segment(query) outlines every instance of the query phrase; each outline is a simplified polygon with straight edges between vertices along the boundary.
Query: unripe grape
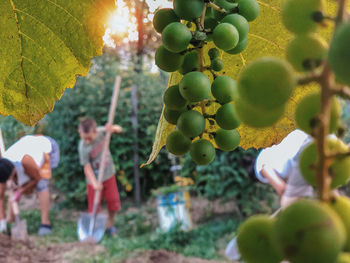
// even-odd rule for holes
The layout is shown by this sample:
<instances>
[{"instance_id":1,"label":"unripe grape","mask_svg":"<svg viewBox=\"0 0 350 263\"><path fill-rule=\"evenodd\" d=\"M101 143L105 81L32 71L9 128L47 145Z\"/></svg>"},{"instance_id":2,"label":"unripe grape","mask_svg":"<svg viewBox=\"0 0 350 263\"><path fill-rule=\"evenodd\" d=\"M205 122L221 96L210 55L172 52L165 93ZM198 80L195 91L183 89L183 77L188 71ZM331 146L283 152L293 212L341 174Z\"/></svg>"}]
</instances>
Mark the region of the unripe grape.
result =
<instances>
[{"instance_id":1,"label":"unripe grape","mask_svg":"<svg viewBox=\"0 0 350 263\"><path fill-rule=\"evenodd\" d=\"M224 151L232 151L237 148L240 142L241 137L237 130L229 130L221 129L221 128L217 130L215 136L215 142L216 144L219 148L220 149Z\"/></svg>"},{"instance_id":2,"label":"unripe grape","mask_svg":"<svg viewBox=\"0 0 350 263\"><path fill-rule=\"evenodd\" d=\"M185 112L181 114L177 122L177 126L179 130L180 131L186 136L190 138L194 138L202 134L205 128L205 120L201 113L197 112L199 111L190 110Z\"/></svg>"},{"instance_id":3,"label":"unripe grape","mask_svg":"<svg viewBox=\"0 0 350 263\"><path fill-rule=\"evenodd\" d=\"M162 35L163 46L170 51L174 53L178 53L183 51L186 50L188 45L189 45L192 38L192 34L191 32L187 27L187 26L179 22L173 22L165 27L163 30Z\"/></svg>"},{"instance_id":4,"label":"unripe grape","mask_svg":"<svg viewBox=\"0 0 350 263\"><path fill-rule=\"evenodd\" d=\"M241 224L238 230L237 240L237 244L242 257L245 262L254 263L279 263L283 260L281 253L277 248L273 230L274 230L274 220L268 216L264 215L257 215L249 218Z\"/></svg>"},{"instance_id":5,"label":"unripe grape","mask_svg":"<svg viewBox=\"0 0 350 263\"><path fill-rule=\"evenodd\" d=\"M162 8L164 9L159 9L155 14L153 20L153 24L154 28L158 33L162 33L163 29L169 24L173 22L180 22L180 20L175 13L173 9L169 8Z\"/></svg>"},{"instance_id":6,"label":"unripe grape","mask_svg":"<svg viewBox=\"0 0 350 263\"><path fill-rule=\"evenodd\" d=\"M198 55L198 52L194 50L195 51L187 52L184 57L184 61L180 69L179 70L180 73L184 75L189 72L199 70L200 67Z\"/></svg>"},{"instance_id":7,"label":"unripe grape","mask_svg":"<svg viewBox=\"0 0 350 263\"><path fill-rule=\"evenodd\" d=\"M216 121L219 126L220 127L227 130L231 130L237 128L240 124L240 120L238 119L236 111L234 105L228 103L223 105L217 110L215 118Z\"/></svg>"},{"instance_id":8,"label":"unripe grape","mask_svg":"<svg viewBox=\"0 0 350 263\"><path fill-rule=\"evenodd\" d=\"M232 12L237 8L237 4L229 2L230 1L224 0L214 0L213 3L220 7L225 9L227 13L231 13ZM212 13L215 19L219 21L225 17L226 15L226 13L221 12L214 9L212 9Z\"/></svg>"},{"instance_id":9,"label":"unripe grape","mask_svg":"<svg viewBox=\"0 0 350 263\"><path fill-rule=\"evenodd\" d=\"M350 32L350 22L346 22L345 24L339 26L336 30L332 41L330 45L328 60L331 68L335 74L338 81L347 85L350 85L350 50L349 46Z\"/></svg>"},{"instance_id":10,"label":"unripe grape","mask_svg":"<svg viewBox=\"0 0 350 263\"><path fill-rule=\"evenodd\" d=\"M282 9L282 20L286 28L292 32L296 34L302 34L309 33L315 31L318 24L313 18L313 15L317 12L322 12L323 9L322 0L285 0Z\"/></svg>"},{"instance_id":11,"label":"unripe grape","mask_svg":"<svg viewBox=\"0 0 350 263\"><path fill-rule=\"evenodd\" d=\"M212 60L218 57L219 57L220 53L220 51L216 48L211 48L208 52L208 53L210 60Z\"/></svg>"},{"instance_id":12,"label":"unripe grape","mask_svg":"<svg viewBox=\"0 0 350 263\"><path fill-rule=\"evenodd\" d=\"M180 83L180 92L183 97L187 100L191 102L198 102L203 100L204 99L209 98L210 94L210 82L207 76L204 74L200 72L189 72L183 77Z\"/></svg>"},{"instance_id":13,"label":"unripe grape","mask_svg":"<svg viewBox=\"0 0 350 263\"><path fill-rule=\"evenodd\" d=\"M184 56L178 53L174 53L169 51L162 45L161 44L156 51L155 56L155 62L158 67L163 70L167 72L172 72L178 70L181 66L183 62L184 58Z\"/></svg>"},{"instance_id":14,"label":"unripe grape","mask_svg":"<svg viewBox=\"0 0 350 263\"><path fill-rule=\"evenodd\" d=\"M301 153L299 157L299 166L301 173L304 178L310 185L315 186L317 185L316 174L317 162L318 164L317 149L315 143L310 143ZM350 157L336 157L330 162L329 173L332 181L330 187L333 189L345 184L349 181L350 175L349 171L350 169ZM348 149L347 145L338 139L331 138L327 138L326 143L326 152L329 154L336 154L347 153Z\"/></svg>"},{"instance_id":15,"label":"unripe grape","mask_svg":"<svg viewBox=\"0 0 350 263\"><path fill-rule=\"evenodd\" d=\"M276 244L279 246L284 255L290 262L305 263L326 263L335 262L344 245L345 238L344 227L340 219L336 213L326 205L319 202L306 200L299 200L287 207L279 214L275 223L275 233L277 240Z\"/></svg>"},{"instance_id":16,"label":"unripe grape","mask_svg":"<svg viewBox=\"0 0 350 263\"><path fill-rule=\"evenodd\" d=\"M235 107L237 114L238 118L245 124L252 127L259 128L267 127L271 126L279 120L283 116L284 110L284 104L280 107L270 110L263 110L252 105L239 98L235 102Z\"/></svg>"},{"instance_id":17,"label":"unripe grape","mask_svg":"<svg viewBox=\"0 0 350 263\"><path fill-rule=\"evenodd\" d=\"M296 81L294 76L292 67L286 62L280 59L271 57L266 57L257 60L247 66L240 75L238 86L239 95L250 104L262 109L269 110L280 107L287 102L293 90L296 85Z\"/></svg>"},{"instance_id":18,"label":"unripe grape","mask_svg":"<svg viewBox=\"0 0 350 263\"><path fill-rule=\"evenodd\" d=\"M173 4L174 10L177 16L188 21L191 21L195 19L200 17L203 11L204 5L205 4L203 0L174 0Z\"/></svg>"},{"instance_id":19,"label":"unripe grape","mask_svg":"<svg viewBox=\"0 0 350 263\"><path fill-rule=\"evenodd\" d=\"M199 139L191 144L190 149L190 154L192 159L196 164L201 165L206 165L210 163L214 160L215 156L215 149L213 145L212 145L210 141L203 139Z\"/></svg>"},{"instance_id":20,"label":"unripe grape","mask_svg":"<svg viewBox=\"0 0 350 263\"><path fill-rule=\"evenodd\" d=\"M224 23L228 23L234 26L237 30L239 34L239 40L244 39L248 37L249 28L249 24L247 20L242 15L236 14L231 14L224 17L221 22Z\"/></svg>"},{"instance_id":21,"label":"unripe grape","mask_svg":"<svg viewBox=\"0 0 350 263\"><path fill-rule=\"evenodd\" d=\"M190 150L191 140L187 137L183 135L180 131L175 130L169 134L166 140L166 147L169 152L175 155L179 156L183 155Z\"/></svg>"},{"instance_id":22,"label":"unripe grape","mask_svg":"<svg viewBox=\"0 0 350 263\"><path fill-rule=\"evenodd\" d=\"M313 93L306 96L301 100L297 106L295 114L295 119L297 124L299 128L307 133L311 134L313 129L317 124L317 115L320 113L321 101L320 93L316 92L318 93ZM337 98L333 97L331 100L331 112L329 130L328 132L331 133L335 132L338 127L339 123L339 119L341 115L341 106Z\"/></svg>"},{"instance_id":23,"label":"unripe grape","mask_svg":"<svg viewBox=\"0 0 350 263\"><path fill-rule=\"evenodd\" d=\"M172 110L165 107L164 112L164 116L165 120L171 124L172 124L176 125L179 117L185 110L185 108L180 110Z\"/></svg>"},{"instance_id":24,"label":"unripe grape","mask_svg":"<svg viewBox=\"0 0 350 263\"><path fill-rule=\"evenodd\" d=\"M236 82L231 78L227 76L219 76L213 81L211 89L213 96L218 100L220 104L225 104L232 101L236 99L237 95L237 89Z\"/></svg>"},{"instance_id":25,"label":"unripe grape","mask_svg":"<svg viewBox=\"0 0 350 263\"><path fill-rule=\"evenodd\" d=\"M246 46L247 47L248 42L248 38L249 37L245 38L239 41L236 47L230 50L226 51L225 52L232 55L234 54L238 54L245 50Z\"/></svg>"},{"instance_id":26,"label":"unripe grape","mask_svg":"<svg viewBox=\"0 0 350 263\"><path fill-rule=\"evenodd\" d=\"M232 25L228 23L222 23L215 27L215 28L213 32L213 40L216 46L224 51L232 49L238 44L239 40L239 34L236 28Z\"/></svg>"},{"instance_id":27,"label":"unripe grape","mask_svg":"<svg viewBox=\"0 0 350 263\"><path fill-rule=\"evenodd\" d=\"M214 71L218 71L217 72L222 70L224 67L224 63L220 58L216 58L212 60L211 59L211 64L210 68Z\"/></svg>"},{"instance_id":28,"label":"unripe grape","mask_svg":"<svg viewBox=\"0 0 350 263\"><path fill-rule=\"evenodd\" d=\"M258 16L260 12L260 7L257 1L255 0L238 0L238 13L243 16L250 22L256 19Z\"/></svg>"},{"instance_id":29,"label":"unripe grape","mask_svg":"<svg viewBox=\"0 0 350 263\"><path fill-rule=\"evenodd\" d=\"M165 106L169 109L176 110L180 110L184 108L187 104L187 102L181 95L179 91L179 86L177 85L173 85L175 86L170 86L165 92L163 98L163 99Z\"/></svg>"},{"instance_id":30,"label":"unripe grape","mask_svg":"<svg viewBox=\"0 0 350 263\"><path fill-rule=\"evenodd\" d=\"M346 251L350 251L350 202L349 198L344 196L339 196L332 198L329 204L329 205L337 214L340 218L342 222L344 225L346 232L346 240L344 250Z\"/></svg>"},{"instance_id":31,"label":"unripe grape","mask_svg":"<svg viewBox=\"0 0 350 263\"><path fill-rule=\"evenodd\" d=\"M327 55L327 46L326 42L322 39L314 35L299 35L289 43L286 54L287 60L291 63L295 70L300 72L305 71L310 71L320 66Z\"/></svg>"}]
</instances>

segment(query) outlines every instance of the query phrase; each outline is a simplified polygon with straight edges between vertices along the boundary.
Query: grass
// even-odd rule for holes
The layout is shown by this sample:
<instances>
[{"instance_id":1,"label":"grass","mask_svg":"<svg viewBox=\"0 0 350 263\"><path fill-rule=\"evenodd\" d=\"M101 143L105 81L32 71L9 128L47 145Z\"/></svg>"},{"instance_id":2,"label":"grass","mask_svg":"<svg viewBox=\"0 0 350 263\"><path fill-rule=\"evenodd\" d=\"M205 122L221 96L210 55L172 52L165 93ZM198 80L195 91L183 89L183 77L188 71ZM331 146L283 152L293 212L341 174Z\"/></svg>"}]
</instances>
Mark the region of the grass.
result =
<instances>
[{"instance_id":1,"label":"grass","mask_svg":"<svg viewBox=\"0 0 350 263\"><path fill-rule=\"evenodd\" d=\"M232 236L237 227L239 222L230 218L213 219L202 224L190 231L184 232L178 228L174 228L170 231L166 233L160 232L147 216L144 210L139 210L131 213L122 213L117 216L115 223L119 231L118 235L114 237L104 237L100 243L100 245L104 246L107 252L87 260L85 258L82 262L95 262L100 263L118 261L127 258L136 253L147 250L155 250L162 249L176 252L185 256L192 257L197 257L207 259L222 259L222 256L217 252L223 249ZM41 244L77 242L76 227L76 222L68 219L57 219L58 211L52 211L50 215L54 224L52 235L39 239ZM36 210L22 211L22 217L27 220L28 231L30 235L36 235L40 222L40 212ZM75 260L74 262L80 262Z\"/></svg>"}]
</instances>

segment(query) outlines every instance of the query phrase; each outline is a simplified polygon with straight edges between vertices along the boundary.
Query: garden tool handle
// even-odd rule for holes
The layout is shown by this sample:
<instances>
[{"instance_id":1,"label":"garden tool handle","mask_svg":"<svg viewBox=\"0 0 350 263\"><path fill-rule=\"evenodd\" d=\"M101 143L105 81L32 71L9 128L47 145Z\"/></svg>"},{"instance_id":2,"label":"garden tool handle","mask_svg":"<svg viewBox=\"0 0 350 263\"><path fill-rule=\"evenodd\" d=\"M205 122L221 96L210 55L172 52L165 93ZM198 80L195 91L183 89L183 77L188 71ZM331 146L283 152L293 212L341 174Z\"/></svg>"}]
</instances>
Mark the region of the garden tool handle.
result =
<instances>
[{"instance_id":1,"label":"garden tool handle","mask_svg":"<svg viewBox=\"0 0 350 263\"><path fill-rule=\"evenodd\" d=\"M112 125L114 120L115 112L117 106L117 102L119 94L120 87L121 81L121 77L117 75L115 82L113 93L110 106L107 124ZM104 144L102 152L101 165L99 169L98 177L97 179L98 185L102 185L103 176L105 169L106 162L107 158L107 154L109 146L111 134L111 132L107 130L105 135ZM98 206L100 200L101 190L97 190L96 189L94 198L93 215L95 215L97 210Z\"/></svg>"}]
</instances>

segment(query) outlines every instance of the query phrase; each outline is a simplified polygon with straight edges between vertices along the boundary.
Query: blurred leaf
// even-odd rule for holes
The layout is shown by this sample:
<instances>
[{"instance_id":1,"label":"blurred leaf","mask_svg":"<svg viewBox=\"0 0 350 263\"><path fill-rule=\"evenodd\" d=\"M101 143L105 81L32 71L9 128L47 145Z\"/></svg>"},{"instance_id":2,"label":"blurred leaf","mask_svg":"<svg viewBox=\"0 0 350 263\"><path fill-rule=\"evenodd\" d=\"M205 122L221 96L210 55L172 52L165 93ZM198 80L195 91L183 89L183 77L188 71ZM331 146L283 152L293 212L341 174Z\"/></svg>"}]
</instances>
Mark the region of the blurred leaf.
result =
<instances>
[{"instance_id":1,"label":"blurred leaf","mask_svg":"<svg viewBox=\"0 0 350 263\"><path fill-rule=\"evenodd\" d=\"M102 37L104 33L104 24L108 14L114 7L114 0L86 0L36 1L15 0L11 1L0 1L0 8L1 12L0 21L1 28L0 33L0 114L5 115L11 115L23 123L31 126L53 109L55 101L61 97L65 89L74 87L76 75L86 75L89 70L91 57L102 54Z\"/></svg>"}]
</instances>

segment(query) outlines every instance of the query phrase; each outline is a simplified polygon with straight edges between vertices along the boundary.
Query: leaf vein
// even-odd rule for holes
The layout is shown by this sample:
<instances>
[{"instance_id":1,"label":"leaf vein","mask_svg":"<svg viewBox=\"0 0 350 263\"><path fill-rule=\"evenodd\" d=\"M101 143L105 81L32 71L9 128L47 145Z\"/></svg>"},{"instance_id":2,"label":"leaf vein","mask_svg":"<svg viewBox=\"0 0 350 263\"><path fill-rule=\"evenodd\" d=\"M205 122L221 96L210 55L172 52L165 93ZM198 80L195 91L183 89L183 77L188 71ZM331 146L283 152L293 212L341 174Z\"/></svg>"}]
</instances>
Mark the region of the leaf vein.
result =
<instances>
[{"instance_id":1,"label":"leaf vein","mask_svg":"<svg viewBox=\"0 0 350 263\"><path fill-rule=\"evenodd\" d=\"M51 3L61 9L74 19L82 28L83 26L80 20L74 16L67 10L62 6L58 4L53 2L50 0L45 0L50 3Z\"/></svg>"},{"instance_id":2,"label":"leaf vein","mask_svg":"<svg viewBox=\"0 0 350 263\"><path fill-rule=\"evenodd\" d=\"M277 43L273 41L260 36L255 34L249 33L248 33L250 36L255 37L259 39L263 40L274 45L283 50L285 49Z\"/></svg>"}]
</instances>

